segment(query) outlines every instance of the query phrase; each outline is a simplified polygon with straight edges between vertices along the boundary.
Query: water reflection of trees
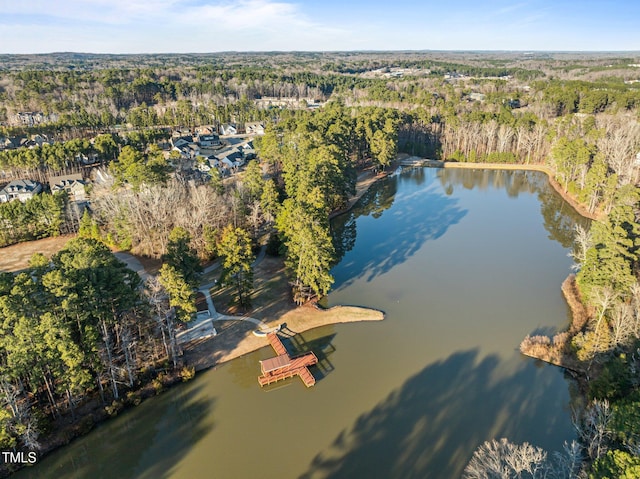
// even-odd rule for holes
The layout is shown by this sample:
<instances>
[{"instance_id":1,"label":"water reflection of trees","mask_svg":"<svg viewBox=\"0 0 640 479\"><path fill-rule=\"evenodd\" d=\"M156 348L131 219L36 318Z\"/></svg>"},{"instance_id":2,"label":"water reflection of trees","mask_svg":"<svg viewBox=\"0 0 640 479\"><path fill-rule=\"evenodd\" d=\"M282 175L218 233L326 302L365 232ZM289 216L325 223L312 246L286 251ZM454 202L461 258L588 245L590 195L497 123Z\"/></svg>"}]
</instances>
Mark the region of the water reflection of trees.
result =
<instances>
[{"instance_id":1,"label":"water reflection of trees","mask_svg":"<svg viewBox=\"0 0 640 479\"><path fill-rule=\"evenodd\" d=\"M201 397L201 388L190 385L178 386L172 391L127 412L54 454L35 466L18 472L15 477L44 479L51 478L151 477L161 479L170 477L172 468L189 452L194 445L211 431L213 427L210 422L204 420L212 414L214 400Z\"/></svg>"},{"instance_id":2,"label":"water reflection of trees","mask_svg":"<svg viewBox=\"0 0 640 479\"><path fill-rule=\"evenodd\" d=\"M371 187L362 197L356 206L347 213L337 217L332 222L332 227L333 241L336 254L336 264L340 262L346 253L352 250L356 242L356 221L358 217L371 215L374 218L380 218L385 210L389 209L393 204L397 190L397 177L391 177Z\"/></svg>"},{"instance_id":3,"label":"water reflection of trees","mask_svg":"<svg viewBox=\"0 0 640 479\"><path fill-rule=\"evenodd\" d=\"M332 224L334 242L339 270L333 272L336 280L334 290L365 275L368 281L389 271L392 267L405 261L419 250L426 241L441 237L449 227L459 222L467 212L457 206L457 199L451 198L442 192L433 175L425 174L425 169L413 169L402 174L390 177L372 187L352 211L335 219ZM360 216L370 216L382 220L374 232L361 240L366 243L366 254L354 255L347 262L341 260L354 247L356 240L356 221ZM402 203L397 214L382 218L384 212L399 201ZM408 182L415 187L408 189L412 193L397 195L398 187L403 182Z\"/></svg>"},{"instance_id":4,"label":"water reflection of trees","mask_svg":"<svg viewBox=\"0 0 640 479\"><path fill-rule=\"evenodd\" d=\"M568 248L572 247L574 240L574 230L576 223L588 227L590 222L578 213L559 195L551 187L545 174L539 172L518 170L458 169L449 168L438 170L437 176L448 195L453 193L457 187L462 186L466 189L474 189L485 190L490 187L496 189L504 189L509 197L516 198L522 193L536 194L541 204L541 211L544 221L544 227L549 233L549 238L560 243L563 247Z\"/></svg>"},{"instance_id":5,"label":"water reflection of trees","mask_svg":"<svg viewBox=\"0 0 640 479\"><path fill-rule=\"evenodd\" d=\"M566 399L564 388L551 388L552 375L528 362L522 362L520 367L512 373L500 373L500 361L495 355L479 359L477 351L457 352L445 360L426 367L370 410L358 417L351 427L340 432L329 448L316 455L303 477L344 478L364 477L377 478L450 478L459 477L475 448L484 441L496 437L508 437L514 442L526 441L545 448L559 448L563 440L570 440L571 426L566 413L561 407L548 408L548 404L561 405Z\"/></svg>"}]
</instances>

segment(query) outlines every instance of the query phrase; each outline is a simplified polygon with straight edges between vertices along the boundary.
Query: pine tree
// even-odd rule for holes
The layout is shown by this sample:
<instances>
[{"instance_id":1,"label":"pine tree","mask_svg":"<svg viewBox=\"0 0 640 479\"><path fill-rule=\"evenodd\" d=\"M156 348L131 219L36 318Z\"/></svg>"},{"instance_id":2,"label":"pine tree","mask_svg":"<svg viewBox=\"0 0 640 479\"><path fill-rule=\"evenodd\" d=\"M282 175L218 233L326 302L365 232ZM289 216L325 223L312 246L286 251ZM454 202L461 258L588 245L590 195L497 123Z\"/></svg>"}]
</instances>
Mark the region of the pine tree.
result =
<instances>
[{"instance_id":1,"label":"pine tree","mask_svg":"<svg viewBox=\"0 0 640 479\"><path fill-rule=\"evenodd\" d=\"M253 287L253 275L252 264L255 258L252 253L251 246L251 241L248 233L241 228L235 228L231 225L227 225L223 230L220 241L218 245L218 251L223 260L222 267L221 282L234 282L236 289L238 302L241 306L245 306L249 304L250 293Z\"/></svg>"},{"instance_id":2,"label":"pine tree","mask_svg":"<svg viewBox=\"0 0 640 479\"><path fill-rule=\"evenodd\" d=\"M169 295L169 304L176 309L176 317L181 321L186 322L192 319L197 310L195 304L195 295L193 287L186 281L181 273L174 267L167 263L161 267L159 274L159 280Z\"/></svg>"},{"instance_id":3,"label":"pine tree","mask_svg":"<svg viewBox=\"0 0 640 479\"><path fill-rule=\"evenodd\" d=\"M181 227L176 227L170 232L167 248L167 252L163 258L164 262L175 269L191 287L196 287L202 270L196 251L190 247L191 237L187 230Z\"/></svg>"},{"instance_id":4,"label":"pine tree","mask_svg":"<svg viewBox=\"0 0 640 479\"><path fill-rule=\"evenodd\" d=\"M287 257L286 264L294 277L295 299L302 301L314 296L325 296L334 280L329 272L334 259L335 253L328 227L316 213L295 202L291 199L287 199L284 203L277 220L277 229L283 237L287 250Z\"/></svg>"}]
</instances>

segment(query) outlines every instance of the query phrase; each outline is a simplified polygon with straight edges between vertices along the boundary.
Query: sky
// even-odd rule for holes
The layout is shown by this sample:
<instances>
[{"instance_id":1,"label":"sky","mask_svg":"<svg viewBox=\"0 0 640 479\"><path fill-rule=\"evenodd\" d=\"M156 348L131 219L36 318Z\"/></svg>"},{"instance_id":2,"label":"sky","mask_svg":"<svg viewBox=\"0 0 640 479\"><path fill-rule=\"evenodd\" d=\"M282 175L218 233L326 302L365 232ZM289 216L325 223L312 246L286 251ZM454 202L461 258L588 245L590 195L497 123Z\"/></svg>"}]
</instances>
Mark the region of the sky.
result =
<instances>
[{"instance_id":1,"label":"sky","mask_svg":"<svg viewBox=\"0 0 640 479\"><path fill-rule=\"evenodd\" d=\"M0 53L45 53L56 52L119 53L191 53L233 51L319 51L400 50L640 51L640 2L636 0L436 0L353 0L15 0L0 0Z\"/></svg>"}]
</instances>

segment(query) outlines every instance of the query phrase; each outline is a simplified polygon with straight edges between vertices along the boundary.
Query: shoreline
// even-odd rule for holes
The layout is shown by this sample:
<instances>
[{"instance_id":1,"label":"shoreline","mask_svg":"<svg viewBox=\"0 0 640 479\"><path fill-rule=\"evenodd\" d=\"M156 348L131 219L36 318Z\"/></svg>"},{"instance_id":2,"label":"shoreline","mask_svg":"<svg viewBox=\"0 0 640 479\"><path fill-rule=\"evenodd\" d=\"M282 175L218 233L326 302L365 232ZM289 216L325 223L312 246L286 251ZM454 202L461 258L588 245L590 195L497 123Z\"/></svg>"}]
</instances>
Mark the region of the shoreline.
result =
<instances>
[{"instance_id":1,"label":"shoreline","mask_svg":"<svg viewBox=\"0 0 640 479\"><path fill-rule=\"evenodd\" d=\"M240 319L215 321L221 326L222 333L217 336L201 340L196 340L184 346L183 366L192 367L197 373L215 368L230 361L247 355L269 345L267 338L254 336L255 324ZM289 331L299 334L319 327L366 321L382 321L385 316L384 312L366 307L338 305L328 309L322 309L313 302L298 307L289 299L284 312L271 319L256 315L270 327L284 324ZM561 197L566 201L581 215L591 219L596 219L595 215L590 214L575 201L572 197L565 193L553 177L549 168L543 165L457 163L449 162L442 162L442 168L520 170L539 171L546 174L551 184ZM386 170L376 174L369 168L360 173L356 187L356 194L350 198L344 208L334 211L329 215L329 219L348 212L375 182L393 173L403 160L411 156L406 154L399 154ZM103 408L99 408L90 415L91 424L82 432L80 422L71 427L74 431L66 440L52 444L43 456L66 445L75 438L83 436L97 424L111 417ZM233 347L226 349L219 347L224 334L225 326L236 335L232 341ZM165 391L181 381L177 371L163 386ZM576 372L573 368L522 352L523 355ZM148 392L151 382L142 386L138 391L144 391L142 402L155 394ZM573 316L575 312L568 299L563 282L563 290ZM132 409L136 405L125 402L122 409ZM256 363L256 375L259 370Z\"/></svg>"},{"instance_id":2,"label":"shoreline","mask_svg":"<svg viewBox=\"0 0 640 479\"><path fill-rule=\"evenodd\" d=\"M346 205L342 208L331 212L327 218L330 220L351 210L358 201L368 190L373 184L393 173L403 160L409 157L409 155L404 153L399 153L384 171L374 174L370 167L361 172L356 183L356 191L355 195L349 198Z\"/></svg>"},{"instance_id":3,"label":"shoreline","mask_svg":"<svg viewBox=\"0 0 640 479\"><path fill-rule=\"evenodd\" d=\"M289 297L286 306L286 311L274 318L261 317L261 315L249 312L248 315L253 315L271 328L283 324L290 330L298 334L320 327L332 325L368 321L379 321L384 319L384 312L370 308L358 306L337 305L326 310L313 303L307 303L297 307ZM232 348L216 347L216 338L220 344L220 335L202 340L196 340L184 346L185 365L195 368L196 372L214 368L232 360L249 354L269 345L268 340L264 337L256 336L252 333L255 328L252 323L239 320L215 321L214 324L233 323L233 328L240 331L232 332L237 336L243 335ZM348 199L347 204L342 208L329 213L329 220L351 210L359 200L373 184L394 172L402 160L410 156L400 152L384 171L374 174L371 167L364 170L358 175L356 186L356 193ZM342 313L339 317L338 312Z\"/></svg>"},{"instance_id":4,"label":"shoreline","mask_svg":"<svg viewBox=\"0 0 640 479\"><path fill-rule=\"evenodd\" d=\"M571 341L587 324L590 314L581 297L576 281L576 274L570 273L561 285L561 290L571 314L571 322L566 328L558 332L551 337L527 335L520 344L519 350L523 355L563 369L571 373L583 390L586 388L583 382L586 373L581 366L581 362L569 352ZM551 168L545 165L535 164L522 165L517 164L444 162L442 167L447 168L470 169L516 170L535 171L545 173L551 186L578 214L585 218L596 221L602 218L602 213L590 213L575 197L564 190L554 177Z\"/></svg>"},{"instance_id":5,"label":"shoreline","mask_svg":"<svg viewBox=\"0 0 640 479\"><path fill-rule=\"evenodd\" d=\"M572 195L565 191L554 177L551 169L547 165L533 164L512 164L490 163L477 163L455 162L446 161L442 163L444 168L475 169L511 170L512 171L519 170L543 172L547 175L549 183L554 189L577 213L586 218L592 220L597 220L601 219L602 214L591 213Z\"/></svg>"},{"instance_id":6,"label":"shoreline","mask_svg":"<svg viewBox=\"0 0 640 479\"><path fill-rule=\"evenodd\" d=\"M229 333L241 336L240 340L236 342L231 338L233 346L225 348L223 335L225 330L217 336L201 341L194 341L192 345L186 345L184 349L185 365L194 368L196 372L205 371L269 346L269 342L265 336L257 336L253 334L255 327L250 322L229 320L231 321L215 321L219 323L233 323L224 326L230 329ZM291 332L298 334L317 328L330 325L352 323L368 321L380 321L384 319L384 312L375 309L356 306L348 306L338 305L325 310L311 304L306 304L292 309L276 319L266 322L271 327L281 325Z\"/></svg>"},{"instance_id":7,"label":"shoreline","mask_svg":"<svg viewBox=\"0 0 640 479\"><path fill-rule=\"evenodd\" d=\"M283 324L298 334L315 328L335 324L363 321L380 320L384 319L384 313L362 307L337 306L325 311L314 308L309 303L291 309L274 319L259 318L271 327ZM208 339L199 344L185 347L186 364L195 367L196 372L212 368L260 349L270 343L264 338L251 334L252 328L247 328L245 336L233 348L225 352L216 351L214 344L215 338ZM546 174L550 184L559 195L580 215L592 220L597 220L598 216L587 211L575 198L565 191L555 179L550 168L545 165L531 164L470 163L448 162L440 162L439 167L447 168L539 171ZM360 173L356 187L356 193L348 201L345 207L330 213L329 219L348 212L375 182L390 175L410 155L400 153L386 170L376 174L369 168ZM326 313L342 308L346 312L351 308L366 313L358 318L342 317L323 317ZM572 277L571 274L564 283L562 289L573 316L576 317L576 309L569 299L565 287ZM554 362L549 363L569 369L573 368ZM304 320L291 320L297 316L307 316ZM546 359L522 353L528 356L544 361Z\"/></svg>"}]
</instances>

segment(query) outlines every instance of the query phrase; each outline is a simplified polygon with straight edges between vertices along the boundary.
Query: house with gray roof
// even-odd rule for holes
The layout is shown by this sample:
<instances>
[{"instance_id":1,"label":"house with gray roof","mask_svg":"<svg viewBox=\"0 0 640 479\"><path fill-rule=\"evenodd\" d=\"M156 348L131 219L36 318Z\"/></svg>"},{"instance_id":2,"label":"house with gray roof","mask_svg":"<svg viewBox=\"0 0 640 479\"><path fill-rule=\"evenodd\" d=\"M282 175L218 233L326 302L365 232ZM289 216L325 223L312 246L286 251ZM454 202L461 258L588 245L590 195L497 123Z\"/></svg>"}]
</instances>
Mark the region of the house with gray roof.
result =
<instances>
[{"instance_id":1,"label":"house with gray roof","mask_svg":"<svg viewBox=\"0 0 640 479\"><path fill-rule=\"evenodd\" d=\"M18 200L24 202L32 198L37 194L41 193L43 188L41 183L30 180L13 180L0 191L0 202L9 202L14 200Z\"/></svg>"},{"instance_id":2,"label":"house with gray roof","mask_svg":"<svg viewBox=\"0 0 640 479\"><path fill-rule=\"evenodd\" d=\"M51 193L55 193L59 191L66 191L70 200L78 202L86 201L86 193L85 186L86 184L81 174L72 174L74 175L54 176L51 177L49 182Z\"/></svg>"}]
</instances>

